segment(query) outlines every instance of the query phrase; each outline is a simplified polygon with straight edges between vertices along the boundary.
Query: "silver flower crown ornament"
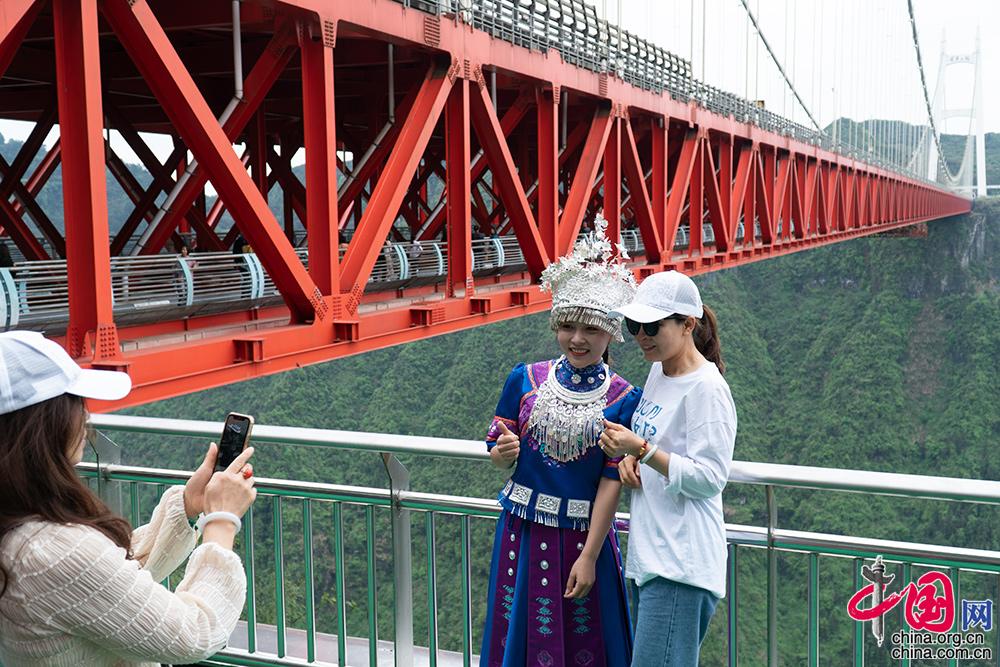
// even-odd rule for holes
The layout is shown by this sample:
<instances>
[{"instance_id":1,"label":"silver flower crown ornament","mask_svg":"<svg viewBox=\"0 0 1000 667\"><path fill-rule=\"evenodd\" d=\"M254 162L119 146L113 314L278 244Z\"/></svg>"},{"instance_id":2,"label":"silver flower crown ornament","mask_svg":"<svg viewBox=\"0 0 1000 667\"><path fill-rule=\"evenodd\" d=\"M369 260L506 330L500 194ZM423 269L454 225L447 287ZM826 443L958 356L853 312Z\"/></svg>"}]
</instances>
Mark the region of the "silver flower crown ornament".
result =
<instances>
[{"instance_id":1,"label":"silver flower crown ornament","mask_svg":"<svg viewBox=\"0 0 1000 667\"><path fill-rule=\"evenodd\" d=\"M580 237L575 244L573 252L562 257L544 270L541 276L541 290L552 292L552 305L550 323L553 329L566 322L579 322L600 328L610 333L618 342L623 340L620 320L608 317L608 312L631 302L637 288L635 277L622 260L630 258L622 243L615 244L619 257L613 261L612 244L605 233L609 222L598 212L594 222L594 230Z\"/></svg>"}]
</instances>

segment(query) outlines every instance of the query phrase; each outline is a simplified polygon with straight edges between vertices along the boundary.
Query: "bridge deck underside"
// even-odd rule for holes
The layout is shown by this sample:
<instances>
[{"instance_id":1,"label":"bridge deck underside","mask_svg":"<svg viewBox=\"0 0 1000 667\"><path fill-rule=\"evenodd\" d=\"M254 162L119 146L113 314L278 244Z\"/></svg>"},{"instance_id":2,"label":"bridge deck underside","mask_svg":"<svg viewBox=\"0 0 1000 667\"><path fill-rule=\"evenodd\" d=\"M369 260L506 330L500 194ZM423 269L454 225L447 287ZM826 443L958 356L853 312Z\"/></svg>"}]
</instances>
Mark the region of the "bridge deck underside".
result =
<instances>
[{"instance_id":1,"label":"bridge deck underside","mask_svg":"<svg viewBox=\"0 0 1000 667\"><path fill-rule=\"evenodd\" d=\"M245 71L242 99L233 102L232 3L216 0L193 3L139 0L8 0L0 13L0 117L38 123L19 156L0 165L0 224L25 260L66 259L68 310L64 344L82 363L128 369L137 387L126 402L139 403L548 309L535 280L548 262L566 252L602 209L614 236L633 229L644 249L637 275L674 267L694 274L968 212L970 202L940 189L705 108L671 89L659 91L569 62L560 54L470 27L458 16L423 11L388 0L354 3L313 0L241 2L241 50ZM201 317L169 316L153 324L116 322L111 281L112 256L154 255L194 237L200 250L226 251L241 235L285 303L266 311L253 307ZM449 247L440 281L366 295L366 288L387 243L442 242ZM473 241L493 236L514 235L525 266L518 276L474 275ZM62 174L64 228L41 206L39 194L56 173ZM137 176L104 142L108 129L117 131L149 174ZM134 205L125 215L109 219L105 170ZM176 150L164 161L156 158L140 131L172 136ZM42 140L56 124L61 140L46 150ZM284 320L252 331L244 323L276 318ZM304 171L291 165L304 148Z\"/></svg>"}]
</instances>

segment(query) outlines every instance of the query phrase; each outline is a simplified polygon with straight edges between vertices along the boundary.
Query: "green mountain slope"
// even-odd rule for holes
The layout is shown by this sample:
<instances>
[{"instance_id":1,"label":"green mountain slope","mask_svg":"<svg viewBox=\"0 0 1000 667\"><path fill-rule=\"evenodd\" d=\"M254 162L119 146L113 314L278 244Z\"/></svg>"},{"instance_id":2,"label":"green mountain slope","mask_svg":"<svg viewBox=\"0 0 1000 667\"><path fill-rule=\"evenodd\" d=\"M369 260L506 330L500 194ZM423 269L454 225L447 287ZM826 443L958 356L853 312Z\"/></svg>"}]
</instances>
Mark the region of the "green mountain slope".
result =
<instances>
[{"instance_id":1,"label":"green mountain slope","mask_svg":"<svg viewBox=\"0 0 1000 667\"><path fill-rule=\"evenodd\" d=\"M1000 275L1000 202L981 201L971 216L931 224L927 239L879 238L863 239L699 277L705 301L718 310L728 374L741 418L735 458L742 460L1000 480L1000 461L994 452L1000 431L1000 352L998 279ZM478 328L132 409L135 414L220 420L228 409L253 412L262 423L479 439L491 415L504 378L514 364L557 354L545 314ZM779 525L789 528L1000 550L997 511L986 507L962 511L950 504L779 489ZM377 457L262 446L256 464L261 475L384 487L386 478ZM854 588L849 560L822 559L824 665L848 662L853 627L842 610ZM505 478L486 464L407 459L416 490L491 498ZM781 640L783 664L805 663L805 556L781 557ZM741 658L758 665L764 654L764 559L760 552L741 553ZM351 627L365 633L363 516L345 512L349 569L358 576L347 585ZM195 457L194 448L136 441L125 458L140 465L184 466ZM761 525L765 520L762 490L733 486L725 495L728 521ZM474 625L480 625L490 536L489 526L473 523ZM613 347L616 369L634 382L642 383L648 369L631 340ZM724 664L726 611L721 607L706 649L705 664ZM439 563L459 562L457 523L443 520L438 539ZM446 619L462 608L457 574L447 570L439 583ZM380 632L391 632L391 590L380 590ZM442 645L457 646L461 638L459 625L441 626ZM422 524L415 524L415 561L423 568ZM418 639L425 630L426 615L417 603ZM981 586L972 575L963 579L963 591ZM380 581L391 578L388 563L379 563ZM882 649L872 649L869 664L881 664ZM331 544L316 544L319 559Z\"/></svg>"}]
</instances>

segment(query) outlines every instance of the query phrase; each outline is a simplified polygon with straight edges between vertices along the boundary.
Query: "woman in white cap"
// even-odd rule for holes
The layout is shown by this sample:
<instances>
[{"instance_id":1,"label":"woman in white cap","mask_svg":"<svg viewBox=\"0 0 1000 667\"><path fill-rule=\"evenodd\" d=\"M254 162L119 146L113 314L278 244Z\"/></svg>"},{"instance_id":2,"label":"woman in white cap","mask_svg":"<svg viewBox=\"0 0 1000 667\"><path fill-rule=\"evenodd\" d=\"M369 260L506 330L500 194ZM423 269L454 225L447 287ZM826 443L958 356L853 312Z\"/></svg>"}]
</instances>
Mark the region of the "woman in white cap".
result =
<instances>
[{"instance_id":1,"label":"woman in white cap","mask_svg":"<svg viewBox=\"0 0 1000 667\"><path fill-rule=\"evenodd\" d=\"M132 388L129 376L123 373L81 369L58 344L34 332L13 331L0 334L0 663L6 666L124 666L195 662L211 656L225 645L237 622L245 600L246 573L232 547L242 516L255 499L249 448L225 471L213 474L216 452L214 443L186 486L168 489L153 512L151 522L133 531L124 518L116 515L82 482L74 468L84 454L87 413L83 399L118 400ZM184 578L173 593L159 583L190 555ZM199 533L203 544L194 549Z\"/></svg>"},{"instance_id":2,"label":"woman in white cap","mask_svg":"<svg viewBox=\"0 0 1000 667\"><path fill-rule=\"evenodd\" d=\"M607 367L607 351L612 338L621 339L620 322L607 314L630 300L635 289L634 276L621 262L611 261L611 246L604 234L605 220L599 216L595 232L578 242L572 254L562 258L543 272L543 288L551 290L553 304L550 321L563 355L557 359L516 366L506 380L486 441L493 464L503 469L515 468L498 498L503 510L498 521L491 564L488 607L480 660L482 667L578 667L622 667L631 661L631 632L620 553L612 521L621 489L616 460L608 457L597 447L605 419L629 421L641 392Z\"/></svg>"},{"instance_id":3,"label":"woman in white cap","mask_svg":"<svg viewBox=\"0 0 1000 667\"><path fill-rule=\"evenodd\" d=\"M626 456L619 465L622 481L633 488L626 576L635 580L640 590L632 667L696 667L701 644L718 601L724 596L727 552L722 500L732 461L737 425L736 409L726 380L715 315L703 302L692 279L673 270L648 276L639 287L632 302L616 310L652 365L639 404L630 423L609 421L600 441L607 456Z\"/></svg>"}]
</instances>

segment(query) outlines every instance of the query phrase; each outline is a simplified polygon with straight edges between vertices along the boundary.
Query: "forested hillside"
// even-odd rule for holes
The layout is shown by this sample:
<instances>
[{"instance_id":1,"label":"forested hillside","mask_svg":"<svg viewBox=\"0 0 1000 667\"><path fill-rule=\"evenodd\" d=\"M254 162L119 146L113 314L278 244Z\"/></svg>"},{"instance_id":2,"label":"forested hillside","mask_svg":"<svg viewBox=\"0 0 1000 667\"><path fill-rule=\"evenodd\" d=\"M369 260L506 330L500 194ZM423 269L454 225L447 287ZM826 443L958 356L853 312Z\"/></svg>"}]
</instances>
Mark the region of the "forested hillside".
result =
<instances>
[{"instance_id":1,"label":"forested hillside","mask_svg":"<svg viewBox=\"0 0 1000 667\"><path fill-rule=\"evenodd\" d=\"M1000 202L985 200L966 218L931 223L928 239L867 238L698 277L705 300L719 312L724 350L740 422L735 458L743 460L1000 480L1000 461L994 451L1000 441L1000 287ZM554 356L558 350L543 314L336 361L132 409L131 414L221 420L229 409L253 413L260 423L481 439L506 375L515 363ZM779 525L784 528L1000 550L1000 513L991 508L778 489ZM258 450L258 475L366 486L386 486L385 470L375 455L266 445ZM854 588L852 560L825 557L820 563L822 663L834 667L850 664L854 625L843 610ZM740 549L739 654L743 665L765 665L765 562L763 550ZM805 665L807 558L783 553L779 563L779 635L782 665ZM407 458L415 490L490 498L506 478L487 464ZM441 647L457 649L462 639L459 523L454 517L439 517L437 543ZM367 621L365 514L363 508L344 507L348 633L366 635ZM318 504L314 511L319 631L337 632L331 508ZM192 468L204 451L201 443L113 435L124 447L124 462L150 467ZM255 511L257 610L260 621L275 622L272 503L261 499ZM303 627L301 508L287 500L283 506L287 611L290 624ZM375 512L379 636L392 637L391 543L386 512ZM474 647L482 624L491 529L488 521L471 522ZM763 490L732 485L725 494L727 522L758 525L765 523ZM423 516L414 517L415 617L417 642L426 643L427 626ZM703 665L725 665L727 608L722 604L707 640ZM617 371L640 384L648 368L630 339L613 347ZM969 575L962 577L962 597L999 600L995 576ZM39 197L41 205L61 228L61 196L58 170ZM110 228L115 231L131 209L115 185L109 185ZM887 649L867 645L867 665L890 665ZM0 153L10 160L20 144L0 141ZM987 164L991 183L1000 182L996 160ZM946 152L952 157L960 151L957 140L946 138ZM988 154L999 155L992 147L1000 135L989 135ZM898 615L887 622L890 630L901 627Z\"/></svg>"},{"instance_id":2,"label":"forested hillside","mask_svg":"<svg viewBox=\"0 0 1000 667\"><path fill-rule=\"evenodd\" d=\"M995 328L1000 320L1000 202L981 201L971 216L931 224L929 238L868 238L699 277L705 301L717 309L740 425L735 458L743 460L1000 480L1000 460L994 453L1000 433L1000 335ZM253 412L262 423L480 439L508 370L518 362L548 357L558 353L544 314L344 359L134 409L135 414L220 420L229 409ZM779 526L798 529L1000 550L998 513L986 506L970 511L950 504L778 490ZM260 449L257 465L261 475L384 487L385 476L375 456L267 446ZM847 665L853 626L842 611L854 586L850 560L824 559L820 568L824 664ZM487 465L426 459L406 461L416 490L491 498L505 478ZM781 560L780 612L783 665L804 664L806 558L788 555ZM763 553L741 553L741 654L751 666L762 659L764 631ZM365 633L363 513L346 511L351 634ZM726 497L728 521L762 525L764 505L761 489L732 486ZM195 448L136 443L126 458L140 465L184 466L195 460ZM482 619L489 526L473 526L476 626ZM641 384L648 369L630 340L613 348L617 371ZM720 607L703 664L724 664L726 609ZM461 609L456 573L445 571L440 586L445 620ZM440 563L458 562L456 525L444 521L438 539ZM391 632L391 585L381 586L380 628ZM442 623L442 643L452 647L461 639L459 625ZM415 560L422 569L421 524L415 524ZM418 585L417 636L426 628ZM963 578L963 592L987 585L971 576ZM329 536L315 544L320 561L331 546ZM260 534L267 535L269 511L262 511ZM391 580L388 563L380 563L381 582ZM261 614L267 615L267 590L262 590ZM387 550L389 535L382 532L377 542ZM332 603L332 580L323 593ZM880 664L881 648L868 663ZM331 613L322 624L330 631Z\"/></svg>"}]
</instances>

